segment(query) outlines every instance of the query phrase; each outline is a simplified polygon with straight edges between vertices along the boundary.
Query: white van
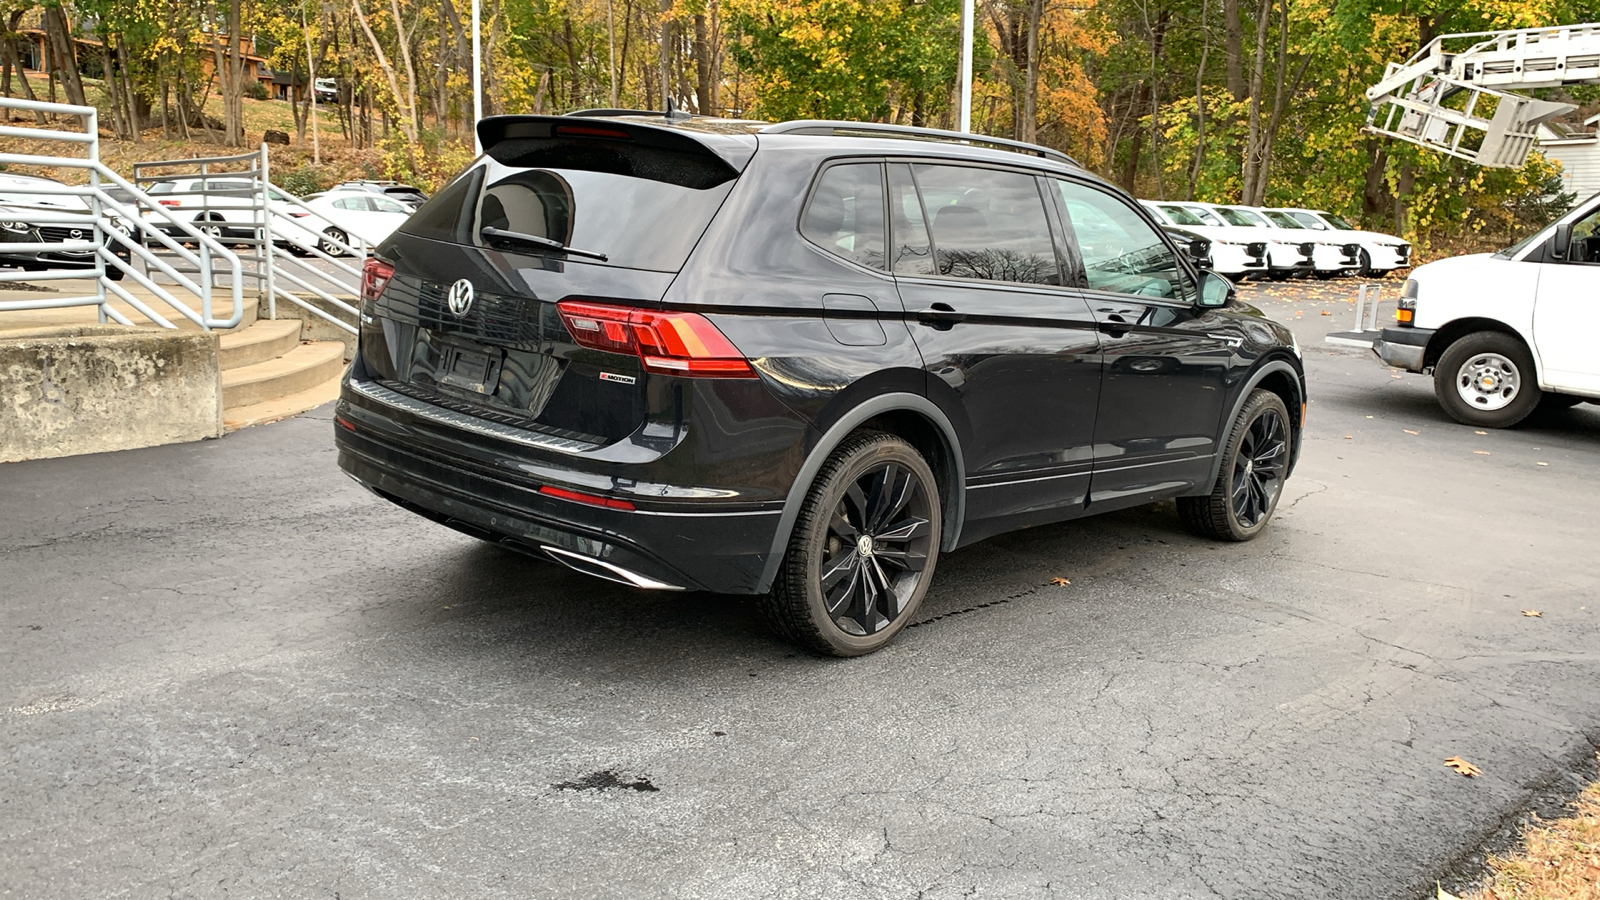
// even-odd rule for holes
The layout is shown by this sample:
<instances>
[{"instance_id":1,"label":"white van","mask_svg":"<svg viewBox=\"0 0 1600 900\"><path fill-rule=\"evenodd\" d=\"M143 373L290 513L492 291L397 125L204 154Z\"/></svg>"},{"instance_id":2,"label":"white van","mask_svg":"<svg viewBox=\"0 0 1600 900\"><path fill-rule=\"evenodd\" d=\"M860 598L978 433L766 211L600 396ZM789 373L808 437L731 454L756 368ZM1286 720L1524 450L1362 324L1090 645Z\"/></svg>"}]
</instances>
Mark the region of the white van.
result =
<instances>
[{"instance_id":1,"label":"white van","mask_svg":"<svg viewBox=\"0 0 1600 900\"><path fill-rule=\"evenodd\" d=\"M1372 348L1384 363L1416 373L1433 373L1436 396L1446 412L1460 422L1481 427L1507 427L1522 420L1537 407L1568 407L1583 401L1600 402L1600 301L1600 195L1596 195L1551 225L1499 253L1455 257L1419 266L1406 282L1395 328L1385 328Z\"/></svg>"}]
</instances>

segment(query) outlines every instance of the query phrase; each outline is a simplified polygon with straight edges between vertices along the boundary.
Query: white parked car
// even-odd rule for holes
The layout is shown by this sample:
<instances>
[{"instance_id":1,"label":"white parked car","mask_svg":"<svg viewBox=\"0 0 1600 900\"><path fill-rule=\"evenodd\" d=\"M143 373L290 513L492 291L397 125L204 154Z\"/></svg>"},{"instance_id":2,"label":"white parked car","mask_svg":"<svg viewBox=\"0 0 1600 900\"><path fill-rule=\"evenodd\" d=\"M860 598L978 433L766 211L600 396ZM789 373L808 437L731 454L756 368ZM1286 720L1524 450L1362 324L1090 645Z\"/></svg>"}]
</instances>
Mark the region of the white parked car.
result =
<instances>
[{"instance_id":1,"label":"white parked car","mask_svg":"<svg viewBox=\"0 0 1600 900\"><path fill-rule=\"evenodd\" d=\"M1338 240L1354 242L1359 246L1360 274L1367 277L1382 277L1395 270L1410 265L1412 245L1400 237L1357 229L1341 217L1325 211L1300 208L1280 208L1266 211L1289 215L1309 229L1326 232Z\"/></svg>"},{"instance_id":2,"label":"white parked car","mask_svg":"<svg viewBox=\"0 0 1600 900\"><path fill-rule=\"evenodd\" d=\"M360 249L359 244L364 243L368 251L387 237L410 217L412 209L400 201L366 191L348 190L309 195L302 200L323 222L307 224L326 238ZM336 256L346 252L333 243L324 240L320 245L323 252Z\"/></svg>"},{"instance_id":3,"label":"white parked car","mask_svg":"<svg viewBox=\"0 0 1600 900\"><path fill-rule=\"evenodd\" d=\"M1247 215L1231 207L1208 203L1186 202L1183 206L1203 218L1209 224L1226 231L1234 240L1267 241L1267 276L1275 280L1308 276L1314 269L1315 242L1286 234L1281 230L1268 225L1258 217Z\"/></svg>"},{"instance_id":4,"label":"white parked car","mask_svg":"<svg viewBox=\"0 0 1600 900\"><path fill-rule=\"evenodd\" d=\"M156 202L182 217L189 217L200 230L218 239L247 239L255 236L255 224L260 216L255 209L259 201L258 181L246 175L209 175L159 181L149 186L146 191ZM288 203L288 197L278 189L268 186L269 204L273 211L292 217L304 213ZM160 219L152 219L162 230L172 234L177 233ZM287 242L280 236L279 243Z\"/></svg>"},{"instance_id":5,"label":"white parked car","mask_svg":"<svg viewBox=\"0 0 1600 900\"><path fill-rule=\"evenodd\" d=\"M1195 211L1186 208L1180 203L1141 200L1139 202L1160 225L1184 229L1210 241L1211 269L1235 281L1242 280L1252 274L1265 274L1267 270L1268 242L1261 239L1249 240L1231 230L1209 224Z\"/></svg>"},{"instance_id":6,"label":"white parked car","mask_svg":"<svg viewBox=\"0 0 1600 900\"><path fill-rule=\"evenodd\" d=\"M1291 219L1286 223L1273 220L1259 209L1234 205L1212 205L1212 209L1231 224L1241 228L1261 229L1283 244L1293 246L1301 252L1310 256L1311 266L1294 271L1294 275L1314 275L1320 278L1328 278L1351 271L1357 266L1356 251L1352 245L1346 245L1312 233ZM1285 277L1275 272L1273 277Z\"/></svg>"},{"instance_id":7,"label":"white parked car","mask_svg":"<svg viewBox=\"0 0 1600 900\"><path fill-rule=\"evenodd\" d=\"M1594 349L1600 337L1600 305L1595 296L1600 280L1600 194L1551 225L1498 253L1462 256L1431 262L1415 269L1405 286L1395 327L1383 329L1372 349L1384 363L1416 373L1432 373L1437 400L1453 419L1478 427L1509 427L1541 406L1563 408L1585 401L1600 402L1600 354Z\"/></svg>"}]
</instances>

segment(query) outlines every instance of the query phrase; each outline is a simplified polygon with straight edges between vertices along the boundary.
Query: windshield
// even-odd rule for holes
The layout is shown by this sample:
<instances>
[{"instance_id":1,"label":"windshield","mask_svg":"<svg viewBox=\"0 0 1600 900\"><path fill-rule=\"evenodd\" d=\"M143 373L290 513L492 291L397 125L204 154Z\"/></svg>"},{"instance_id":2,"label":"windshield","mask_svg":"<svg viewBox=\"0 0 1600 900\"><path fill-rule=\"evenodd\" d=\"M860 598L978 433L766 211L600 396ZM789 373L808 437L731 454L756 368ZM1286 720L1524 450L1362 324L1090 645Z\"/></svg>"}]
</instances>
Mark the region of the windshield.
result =
<instances>
[{"instance_id":1,"label":"windshield","mask_svg":"<svg viewBox=\"0 0 1600 900\"><path fill-rule=\"evenodd\" d=\"M1495 258L1509 259L1516 256L1535 243L1543 236L1548 227L1537 230L1518 241L1512 245L1493 254Z\"/></svg>"},{"instance_id":2,"label":"windshield","mask_svg":"<svg viewBox=\"0 0 1600 900\"><path fill-rule=\"evenodd\" d=\"M1188 210L1182 207L1163 205L1158 208L1176 225L1203 226L1205 222Z\"/></svg>"},{"instance_id":3,"label":"windshield","mask_svg":"<svg viewBox=\"0 0 1600 900\"><path fill-rule=\"evenodd\" d=\"M1288 214L1276 211L1266 211L1265 214L1269 220L1280 227L1290 229L1304 229L1306 226Z\"/></svg>"},{"instance_id":4,"label":"windshield","mask_svg":"<svg viewBox=\"0 0 1600 900\"><path fill-rule=\"evenodd\" d=\"M1336 229L1345 230L1357 230L1355 227L1345 220L1338 216L1330 213L1323 212L1319 214L1323 220Z\"/></svg>"},{"instance_id":5,"label":"windshield","mask_svg":"<svg viewBox=\"0 0 1600 900\"><path fill-rule=\"evenodd\" d=\"M483 245L482 230L487 227L557 241L564 245L607 255L610 266L659 271L678 271L735 183L730 180L701 189L617 171L597 171L567 166L545 168L502 165L490 157L428 202L399 230L417 236ZM569 160L576 163L593 162L593 155Z\"/></svg>"},{"instance_id":6,"label":"windshield","mask_svg":"<svg viewBox=\"0 0 1600 900\"><path fill-rule=\"evenodd\" d=\"M1231 225L1242 227L1266 227L1264 222L1259 218L1242 210L1220 206L1216 211Z\"/></svg>"}]
</instances>

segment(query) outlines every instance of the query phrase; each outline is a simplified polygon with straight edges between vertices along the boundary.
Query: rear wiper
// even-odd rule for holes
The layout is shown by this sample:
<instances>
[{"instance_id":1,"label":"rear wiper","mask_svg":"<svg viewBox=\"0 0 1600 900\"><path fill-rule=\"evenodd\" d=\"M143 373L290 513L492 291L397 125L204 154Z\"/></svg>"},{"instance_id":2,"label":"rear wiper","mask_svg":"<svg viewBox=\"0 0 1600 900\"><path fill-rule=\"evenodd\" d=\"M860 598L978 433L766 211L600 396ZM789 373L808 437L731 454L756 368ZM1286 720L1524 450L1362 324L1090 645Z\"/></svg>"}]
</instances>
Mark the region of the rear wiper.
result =
<instances>
[{"instance_id":1,"label":"rear wiper","mask_svg":"<svg viewBox=\"0 0 1600 900\"><path fill-rule=\"evenodd\" d=\"M540 236L505 230L491 226L487 226L481 229L480 234L483 238L492 241L498 240L525 243L565 253L604 261L608 261L608 256L603 253L570 247L556 240Z\"/></svg>"}]
</instances>

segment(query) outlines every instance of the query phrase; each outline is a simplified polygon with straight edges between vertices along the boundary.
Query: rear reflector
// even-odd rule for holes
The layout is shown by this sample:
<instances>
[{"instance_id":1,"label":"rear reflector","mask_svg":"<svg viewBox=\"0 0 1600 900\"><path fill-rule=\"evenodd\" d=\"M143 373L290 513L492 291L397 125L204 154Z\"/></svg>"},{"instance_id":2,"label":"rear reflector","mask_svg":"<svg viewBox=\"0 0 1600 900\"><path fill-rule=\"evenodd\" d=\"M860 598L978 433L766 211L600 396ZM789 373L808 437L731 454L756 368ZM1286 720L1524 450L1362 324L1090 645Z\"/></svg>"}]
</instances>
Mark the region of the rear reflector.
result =
<instances>
[{"instance_id":1,"label":"rear reflector","mask_svg":"<svg viewBox=\"0 0 1600 900\"><path fill-rule=\"evenodd\" d=\"M556 498L589 505L607 508L625 510L635 510L634 505L629 501L580 492L547 485L539 488L539 493Z\"/></svg>"},{"instance_id":2,"label":"rear reflector","mask_svg":"<svg viewBox=\"0 0 1600 900\"><path fill-rule=\"evenodd\" d=\"M678 312L661 312L563 300L557 308L574 341L582 347L610 352L638 355L647 371L662 374L689 377L752 378L756 375L748 361L708 319L696 313Z\"/></svg>"},{"instance_id":3,"label":"rear reflector","mask_svg":"<svg viewBox=\"0 0 1600 900\"><path fill-rule=\"evenodd\" d=\"M362 273L361 296L364 301L375 301L379 298L394 274L394 266L374 258L369 257L364 263Z\"/></svg>"}]
</instances>

